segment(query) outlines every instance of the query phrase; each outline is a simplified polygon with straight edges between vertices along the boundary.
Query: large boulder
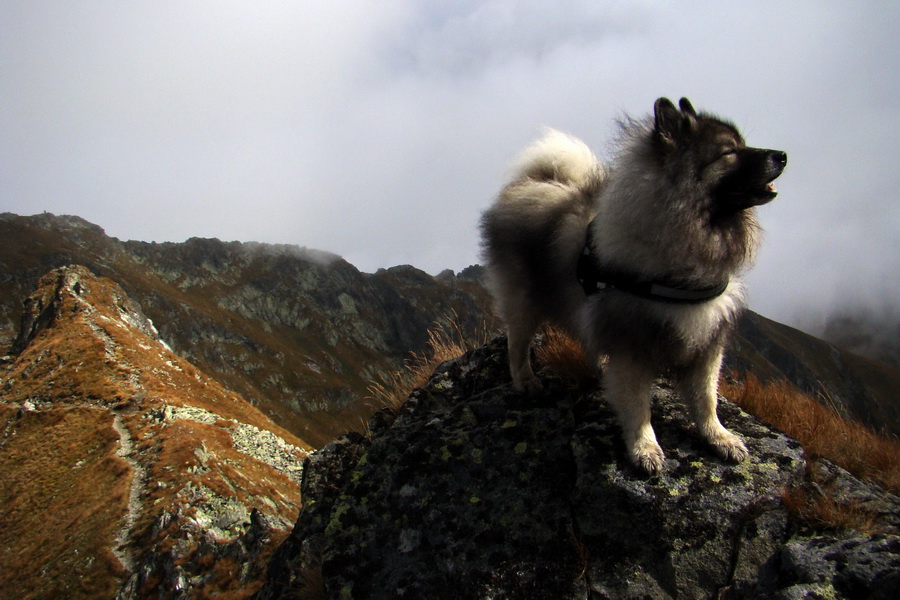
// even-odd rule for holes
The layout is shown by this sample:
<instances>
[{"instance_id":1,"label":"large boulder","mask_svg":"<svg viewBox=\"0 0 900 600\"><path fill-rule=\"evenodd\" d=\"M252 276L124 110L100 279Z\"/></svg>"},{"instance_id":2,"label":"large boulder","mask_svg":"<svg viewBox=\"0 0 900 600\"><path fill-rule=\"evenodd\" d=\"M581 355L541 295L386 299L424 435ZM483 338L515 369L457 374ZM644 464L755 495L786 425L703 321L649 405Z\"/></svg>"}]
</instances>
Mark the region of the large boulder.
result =
<instances>
[{"instance_id":1,"label":"large boulder","mask_svg":"<svg viewBox=\"0 0 900 600\"><path fill-rule=\"evenodd\" d=\"M742 464L729 464L716 458L693 431L683 407L664 380L654 389L654 424L668 459L663 473L649 478L629 465L612 412L604 402L601 386L579 392L545 371L545 391L532 399L513 392L509 385L504 342L500 339L441 366L425 388L416 390L395 417L386 411L375 416L367 436L348 435L312 455L305 466L303 488L305 506L291 535L273 559L260 599L304 597L351 598L726 598L810 597L828 587L834 597L864 597L887 585L896 592L897 536L850 536L867 542L848 546L845 533L804 538L781 500L783 491L809 477L800 445L723 400L718 411L725 426L743 436L752 456ZM829 543L851 555L854 547L865 547L868 558L852 569L852 578L829 558ZM819 549L815 555L803 551L807 544Z\"/></svg>"}]
</instances>

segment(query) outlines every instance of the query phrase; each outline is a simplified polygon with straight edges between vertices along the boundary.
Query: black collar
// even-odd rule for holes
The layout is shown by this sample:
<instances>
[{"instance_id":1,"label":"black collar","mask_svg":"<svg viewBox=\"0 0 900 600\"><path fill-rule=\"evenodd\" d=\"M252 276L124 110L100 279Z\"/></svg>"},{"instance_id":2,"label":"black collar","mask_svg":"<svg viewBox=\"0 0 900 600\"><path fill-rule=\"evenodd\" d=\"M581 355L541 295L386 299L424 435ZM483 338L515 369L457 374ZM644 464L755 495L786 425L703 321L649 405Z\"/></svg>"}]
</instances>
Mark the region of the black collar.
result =
<instances>
[{"instance_id":1,"label":"black collar","mask_svg":"<svg viewBox=\"0 0 900 600\"><path fill-rule=\"evenodd\" d=\"M705 302L721 295L729 284L728 280L714 286L702 288L695 288L682 285L642 280L638 275L600 267L591 246L591 237L589 232L586 245L577 263L577 279L588 296L607 290L617 290L646 299L677 304L693 304Z\"/></svg>"}]
</instances>

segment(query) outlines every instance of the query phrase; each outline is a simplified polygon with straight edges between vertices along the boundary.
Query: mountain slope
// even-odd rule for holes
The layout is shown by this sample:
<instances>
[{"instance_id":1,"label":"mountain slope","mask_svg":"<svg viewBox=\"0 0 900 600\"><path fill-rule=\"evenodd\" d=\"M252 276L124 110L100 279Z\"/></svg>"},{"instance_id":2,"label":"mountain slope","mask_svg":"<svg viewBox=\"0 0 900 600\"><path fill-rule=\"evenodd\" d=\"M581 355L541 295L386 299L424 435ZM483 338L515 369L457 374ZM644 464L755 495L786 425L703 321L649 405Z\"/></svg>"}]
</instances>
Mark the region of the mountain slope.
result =
<instances>
[{"instance_id":1,"label":"mountain slope","mask_svg":"<svg viewBox=\"0 0 900 600\"><path fill-rule=\"evenodd\" d=\"M763 380L785 379L804 392L820 399L843 414L863 423L878 431L882 430L900 437L900 371L843 350L803 332L748 311L742 318L726 356L725 369L738 373L751 372Z\"/></svg>"},{"instance_id":2,"label":"mountain slope","mask_svg":"<svg viewBox=\"0 0 900 600\"><path fill-rule=\"evenodd\" d=\"M21 299L30 293L40 276L52 268L81 263L97 274L112 279L144 307L164 338L176 351L238 393L289 430L318 446L355 425L372 410L364 400L370 380L379 374L399 368L410 352L423 351L432 322L458 314L463 330L472 331L481 326L489 301L477 279L478 269L432 277L412 267L397 267L366 275L335 255L296 247L193 239L179 245L120 241L106 236L102 229L79 218L45 214L28 217L0 214L0 347L12 340L21 316Z\"/></svg>"},{"instance_id":3,"label":"mountain slope","mask_svg":"<svg viewBox=\"0 0 900 600\"><path fill-rule=\"evenodd\" d=\"M138 306L112 281L96 277L83 267L67 267L49 272L26 302L22 329L13 345L14 352L0 367L0 522L0 590L16 589L23 598L167 597L178 598L228 592L242 598L255 590L268 555L287 532L301 504L297 482L308 445L168 349Z\"/></svg>"}]
</instances>

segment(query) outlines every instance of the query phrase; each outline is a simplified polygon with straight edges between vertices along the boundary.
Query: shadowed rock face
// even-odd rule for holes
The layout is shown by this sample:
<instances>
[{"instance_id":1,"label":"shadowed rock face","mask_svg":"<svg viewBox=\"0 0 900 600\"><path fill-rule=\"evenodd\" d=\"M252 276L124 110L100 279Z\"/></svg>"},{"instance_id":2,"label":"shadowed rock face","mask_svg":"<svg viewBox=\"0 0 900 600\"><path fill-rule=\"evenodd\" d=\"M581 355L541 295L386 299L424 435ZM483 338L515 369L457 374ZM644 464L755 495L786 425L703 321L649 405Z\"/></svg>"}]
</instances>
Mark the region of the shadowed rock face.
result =
<instances>
[{"instance_id":1,"label":"shadowed rock face","mask_svg":"<svg viewBox=\"0 0 900 600\"><path fill-rule=\"evenodd\" d=\"M547 391L530 399L510 391L503 339L495 342L441 366L424 389L416 390L396 417L380 412L370 425L370 436L347 435L312 455L305 466L303 489L306 504L291 535L273 559L260 599L287 598L316 589L327 598L804 598L816 586L833 590L835 598L851 593L837 581L841 558L823 552L817 567L793 559L807 543L822 549L829 544L802 537L781 503L782 490L806 478L805 462L798 444L723 401L718 412L725 425L745 438L752 457L738 466L719 461L693 433L684 409L664 382L654 390L654 423L661 444L668 454L667 469L650 479L629 467L614 419L598 387L585 393L569 391L549 373L541 374ZM847 533L846 539L864 539L881 566L853 580L871 591L876 585L898 587L888 574L899 566L896 535L876 538ZM847 554L845 538L827 537ZM878 491L872 491L893 507L897 499ZM870 564L869 557L857 556L854 562Z\"/></svg>"}]
</instances>

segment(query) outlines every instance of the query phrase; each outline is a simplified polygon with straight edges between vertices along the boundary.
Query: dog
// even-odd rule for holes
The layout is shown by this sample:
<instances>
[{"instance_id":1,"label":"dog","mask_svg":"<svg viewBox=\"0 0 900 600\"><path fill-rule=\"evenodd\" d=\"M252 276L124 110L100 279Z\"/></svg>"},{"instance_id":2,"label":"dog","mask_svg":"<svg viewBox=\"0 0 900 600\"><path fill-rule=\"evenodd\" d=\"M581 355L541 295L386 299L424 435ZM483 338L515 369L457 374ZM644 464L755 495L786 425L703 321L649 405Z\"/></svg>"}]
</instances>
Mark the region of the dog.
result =
<instances>
[{"instance_id":1,"label":"dog","mask_svg":"<svg viewBox=\"0 0 900 600\"><path fill-rule=\"evenodd\" d=\"M761 236L754 208L772 201L778 194L773 182L784 170L788 156L782 151L748 147L734 124L705 112L698 113L685 97L675 106L668 98L658 98L648 119L622 118L616 153L608 166L600 162L582 141L553 129L524 152L515 168L515 175L481 218L482 251L487 270L487 283L508 338L509 366L515 390L535 394L542 388L530 365L530 344L538 328L546 322L559 327L579 341L594 364L608 356L603 375L606 398L618 416L630 461L651 475L663 469L666 461L650 422L650 391L658 375L669 374L687 405L700 434L721 458L739 463L749 455L742 440L722 426L716 414L718 379L725 341L744 306L744 288L737 276L751 265Z\"/></svg>"}]
</instances>

